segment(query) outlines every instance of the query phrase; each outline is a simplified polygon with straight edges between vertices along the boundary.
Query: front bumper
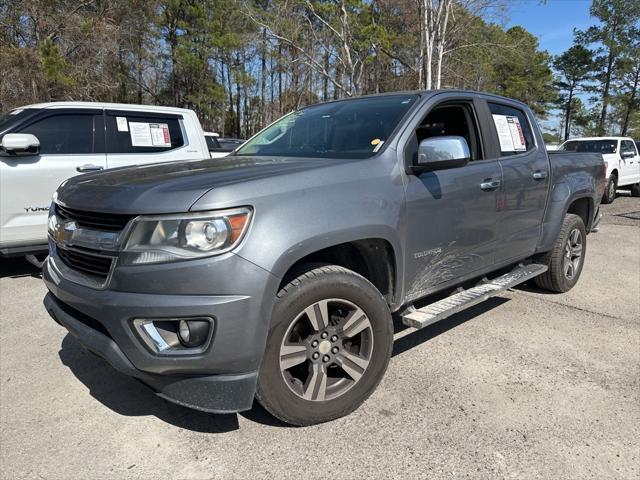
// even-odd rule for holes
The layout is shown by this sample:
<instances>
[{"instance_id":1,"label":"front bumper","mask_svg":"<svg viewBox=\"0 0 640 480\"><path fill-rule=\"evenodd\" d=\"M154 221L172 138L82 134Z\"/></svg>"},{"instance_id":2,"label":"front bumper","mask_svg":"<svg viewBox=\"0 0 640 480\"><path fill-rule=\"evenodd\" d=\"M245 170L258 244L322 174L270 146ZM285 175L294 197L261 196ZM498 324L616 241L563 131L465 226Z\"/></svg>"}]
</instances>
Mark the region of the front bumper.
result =
<instances>
[{"instance_id":1,"label":"front bumper","mask_svg":"<svg viewBox=\"0 0 640 480\"><path fill-rule=\"evenodd\" d=\"M210 412L230 412L251 409L260 362L264 349L272 304L278 284L276 277L237 256L233 255L218 261L215 278L225 278L224 287L210 276L198 280L221 292L216 295L162 293L134 293L110 289L99 290L78 284L64 278L56 267L56 258L49 257L43 268L43 279L49 291L44 301L46 309L55 320L69 331L85 348L103 358L117 370L129 376L139 379L163 397L175 403ZM153 352L138 336L133 326L133 318L173 318L177 317L212 317L215 322L213 338L204 352L191 355L174 355ZM166 269L162 283L171 282L171 268ZM252 275L234 279L239 270ZM150 289L150 284L145 282L141 290ZM231 290L241 294L230 295Z\"/></svg>"}]
</instances>

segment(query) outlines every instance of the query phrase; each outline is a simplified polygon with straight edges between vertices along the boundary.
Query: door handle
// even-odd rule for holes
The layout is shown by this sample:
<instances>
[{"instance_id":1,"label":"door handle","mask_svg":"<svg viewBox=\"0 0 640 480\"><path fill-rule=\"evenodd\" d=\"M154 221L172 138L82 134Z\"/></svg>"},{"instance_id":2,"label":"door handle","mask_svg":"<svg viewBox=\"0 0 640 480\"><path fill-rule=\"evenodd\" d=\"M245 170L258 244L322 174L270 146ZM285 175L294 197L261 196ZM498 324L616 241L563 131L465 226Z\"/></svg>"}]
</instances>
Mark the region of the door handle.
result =
<instances>
[{"instance_id":1,"label":"door handle","mask_svg":"<svg viewBox=\"0 0 640 480\"><path fill-rule=\"evenodd\" d=\"M91 172L103 170L103 168L104 167L91 164L87 164L80 166L76 167L77 172Z\"/></svg>"},{"instance_id":2,"label":"door handle","mask_svg":"<svg viewBox=\"0 0 640 480\"><path fill-rule=\"evenodd\" d=\"M537 180L541 180L547 178L547 172L545 171L535 171L532 175L533 179Z\"/></svg>"},{"instance_id":3,"label":"door handle","mask_svg":"<svg viewBox=\"0 0 640 480\"><path fill-rule=\"evenodd\" d=\"M480 184L480 188L483 190L487 191L489 190L493 190L499 187L501 183L500 180L497 180L487 179Z\"/></svg>"}]
</instances>

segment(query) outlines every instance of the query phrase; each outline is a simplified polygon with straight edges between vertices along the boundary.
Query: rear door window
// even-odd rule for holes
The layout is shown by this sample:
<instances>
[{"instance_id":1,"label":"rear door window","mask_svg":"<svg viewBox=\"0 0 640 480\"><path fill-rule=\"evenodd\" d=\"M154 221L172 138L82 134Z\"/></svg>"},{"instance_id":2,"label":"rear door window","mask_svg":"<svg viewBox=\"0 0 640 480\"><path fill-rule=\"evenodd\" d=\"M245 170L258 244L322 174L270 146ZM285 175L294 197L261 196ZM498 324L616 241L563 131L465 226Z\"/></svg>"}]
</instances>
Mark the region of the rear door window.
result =
<instances>
[{"instance_id":1,"label":"rear door window","mask_svg":"<svg viewBox=\"0 0 640 480\"><path fill-rule=\"evenodd\" d=\"M103 153L103 129L101 132L101 115L97 115L85 113L62 113L45 117L30 124L20 129L17 133L27 133L35 135L40 142L40 155L71 154L80 154Z\"/></svg>"},{"instance_id":2,"label":"rear door window","mask_svg":"<svg viewBox=\"0 0 640 480\"><path fill-rule=\"evenodd\" d=\"M492 116L493 122L492 122L498 137L501 157L524 153L535 148L535 143L532 130L524 110L502 104L489 102L488 105Z\"/></svg>"},{"instance_id":3,"label":"rear door window","mask_svg":"<svg viewBox=\"0 0 640 480\"><path fill-rule=\"evenodd\" d=\"M185 145L185 141L180 123L181 116L175 115L165 115L141 112L117 112L107 111L106 119L107 153L113 154L124 153L142 153L161 152L176 149Z\"/></svg>"}]
</instances>

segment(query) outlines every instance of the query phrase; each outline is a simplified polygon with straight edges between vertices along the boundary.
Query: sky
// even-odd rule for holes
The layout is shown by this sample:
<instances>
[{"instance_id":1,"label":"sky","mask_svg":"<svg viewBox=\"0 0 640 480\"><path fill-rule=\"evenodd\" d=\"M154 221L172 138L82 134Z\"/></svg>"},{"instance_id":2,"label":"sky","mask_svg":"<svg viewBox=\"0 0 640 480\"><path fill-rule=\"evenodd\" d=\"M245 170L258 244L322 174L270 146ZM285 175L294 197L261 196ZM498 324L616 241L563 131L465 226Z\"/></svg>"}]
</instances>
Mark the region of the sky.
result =
<instances>
[{"instance_id":1,"label":"sky","mask_svg":"<svg viewBox=\"0 0 640 480\"><path fill-rule=\"evenodd\" d=\"M521 25L539 38L541 48L554 55L560 54L573 44L573 28L584 29L596 23L595 19L589 17L590 0L549 0L543 4L538 0L511 0L511 5L507 26Z\"/></svg>"},{"instance_id":2,"label":"sky","mask_svg":"<svg viewBox=\"0 0 640 480\"><path fill-rule=\"evenodd\" d=\"M507 28L519 24L538 37L541 49L548 51L551 55L559 55L573 45L573 29L575 28L583 30L596 23L596 19L590 17L589 12L591 0L547 0L545 4L539 0L508 0L512 3L508 14L509 18L506 24ZM559 127L560 119L557 112L551 112L546 120L540 120L540 125L546 130L554 130ZM583 101L588 102L588 95L583 95Z\"/></svg>"}]
</instances>

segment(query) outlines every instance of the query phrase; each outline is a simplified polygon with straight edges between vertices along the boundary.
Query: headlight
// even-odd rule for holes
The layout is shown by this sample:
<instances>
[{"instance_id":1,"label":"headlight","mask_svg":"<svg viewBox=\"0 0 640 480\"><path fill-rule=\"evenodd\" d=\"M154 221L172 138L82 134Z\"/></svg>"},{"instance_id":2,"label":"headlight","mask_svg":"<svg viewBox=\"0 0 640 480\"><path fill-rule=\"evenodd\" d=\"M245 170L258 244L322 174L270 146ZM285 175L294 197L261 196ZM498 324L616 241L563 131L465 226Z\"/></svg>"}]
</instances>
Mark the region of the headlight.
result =
<instances>
[{"instance_id":1,"label":"headlight","mask_svg":"<svg viewBox=\"0 0 640 480\"><path fill-rule=\"evenodd\" d=\"M221 254L233 249L241 240L250 223L251 208L238 208L229 210L169 216L141 216L134 220L123 250L122 261L126 264L143 264L167 262Z\"/></svg>"}]
</instances>

